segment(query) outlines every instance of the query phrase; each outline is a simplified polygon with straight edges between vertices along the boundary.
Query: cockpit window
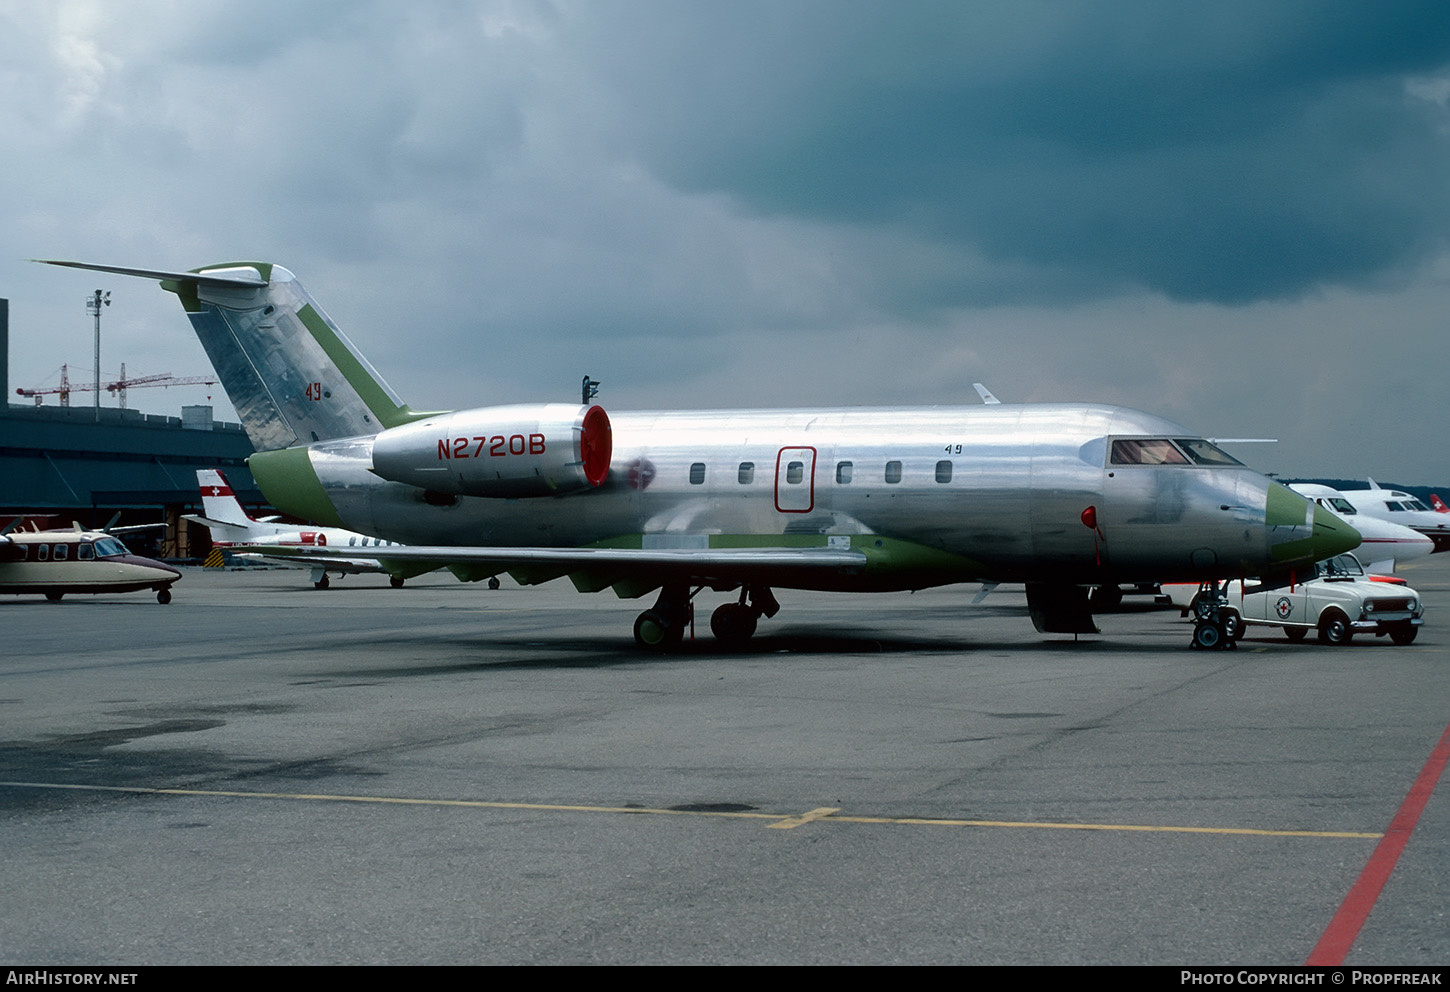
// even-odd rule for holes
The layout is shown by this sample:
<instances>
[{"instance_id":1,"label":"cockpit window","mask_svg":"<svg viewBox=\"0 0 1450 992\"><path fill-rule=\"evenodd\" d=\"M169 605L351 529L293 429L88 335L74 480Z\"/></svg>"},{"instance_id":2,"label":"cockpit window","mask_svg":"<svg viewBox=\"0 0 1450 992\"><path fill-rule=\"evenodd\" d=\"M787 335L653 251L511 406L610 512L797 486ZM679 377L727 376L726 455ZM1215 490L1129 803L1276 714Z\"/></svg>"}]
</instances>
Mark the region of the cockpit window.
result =
<instances>
[{"instance_id":1,"label":"cockpit window","mask_svg":"<svg viewBox=\"0 0 1450 992\"><path fill-rule=\"evenodd\" d=\"M1189 464L1189 459L1168 439L1121 439L1113 442L1110 459L1111 464L1120 465L1140 465Z\"/></svg>"},{"instance_id":2,"label":"cockpit window","mask_svg":"<svg viewBox=\"0 0 1450 992\"><path fill-rule=\"evenodd\" d=\"M117 539L109 537L95 541L95 552L98 557L129 554L128 549Z\"/></svg>"},{"instance_id":3,"label":"cockpit window","mask_svg":"<svg viewBox=\"0 0 1450 992\"><path fill-rule=\"evenodd\" d=\"M1327 501L1332 508L1343 515L1353 515L1357 513L1356 509L1347 499L1330 497Z\"/></svg>"},{"instance_id":4,"label":"cockpit window","mask_svg":"<svg viewBox=\"0 0 1450 992\"><path fill-rule=\"evenodd\" d=\"M1212 443L1203 439L1175 439L1177 445L1187 452L1194 462L1201 465L1222 466L1238 466L1243 464Z\"/></svg>"},{"instance_id":5,"label":"cockpit window","mask_svg":"<svg viewBox=\"0 0 1450 992\"><path fill-rule=\"evenodd\" d=\"M1405 503L1410 509L1418 511L1429 511L1430 508L1418 500L1410 500Z\"/></svg>"}]
</instances>

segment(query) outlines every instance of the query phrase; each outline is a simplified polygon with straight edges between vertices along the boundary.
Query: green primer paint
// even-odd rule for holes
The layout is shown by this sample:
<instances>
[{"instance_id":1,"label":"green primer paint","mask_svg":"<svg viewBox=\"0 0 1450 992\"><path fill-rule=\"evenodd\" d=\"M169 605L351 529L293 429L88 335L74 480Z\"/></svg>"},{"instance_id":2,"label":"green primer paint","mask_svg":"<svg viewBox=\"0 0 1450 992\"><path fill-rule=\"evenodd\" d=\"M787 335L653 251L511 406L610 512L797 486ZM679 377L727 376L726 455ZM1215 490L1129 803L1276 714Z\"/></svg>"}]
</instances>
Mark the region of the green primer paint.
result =
<instances>
[{"instance_id":1,"label":"green primer paint","mask_svg":"<svg viewBox=\"0 0 1450 992\"><path fill-rule=\"evenodd\" d=\"M274 506L286 513L322 524L341 528L345 526L313 469L307 449L302 447L289 448L255 453L247 459L247 464L260 488Z\"/></svg>"}]
</instances>

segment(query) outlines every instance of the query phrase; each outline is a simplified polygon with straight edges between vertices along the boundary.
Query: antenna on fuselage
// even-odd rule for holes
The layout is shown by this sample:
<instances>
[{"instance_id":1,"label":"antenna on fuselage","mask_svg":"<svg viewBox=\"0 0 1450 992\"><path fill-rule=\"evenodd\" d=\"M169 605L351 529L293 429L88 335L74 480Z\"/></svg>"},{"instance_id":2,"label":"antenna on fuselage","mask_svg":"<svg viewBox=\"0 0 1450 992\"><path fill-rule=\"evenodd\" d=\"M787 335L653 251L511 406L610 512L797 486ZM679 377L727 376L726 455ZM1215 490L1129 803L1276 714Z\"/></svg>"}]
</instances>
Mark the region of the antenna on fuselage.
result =
<instances>
[{"instance_id":1,"label":"antenna on fuselage","mask_svg":"<svg viewBox=\"0 0 1450 992\"><path fill-rule=\"evenodd\" d=\"M593 380L587 373L583 378L581 386L581 404L588 405L597 396L598 390L601 383L597 380Z\"/></svg>"}]
</instances>

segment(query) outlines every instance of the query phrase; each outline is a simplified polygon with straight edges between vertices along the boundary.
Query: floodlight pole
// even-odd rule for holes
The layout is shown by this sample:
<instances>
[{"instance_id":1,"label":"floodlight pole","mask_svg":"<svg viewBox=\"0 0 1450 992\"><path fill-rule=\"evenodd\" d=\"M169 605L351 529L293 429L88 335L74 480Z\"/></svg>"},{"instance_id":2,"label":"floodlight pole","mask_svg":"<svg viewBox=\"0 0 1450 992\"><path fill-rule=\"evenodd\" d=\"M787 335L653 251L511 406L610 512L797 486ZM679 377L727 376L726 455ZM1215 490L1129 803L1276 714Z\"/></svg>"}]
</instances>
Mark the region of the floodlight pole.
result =
<instances>
[{"instance_id":1,"label":"floodlight pole","mask_svg":"<svg viewBox=\"0 0 1450 992\"><path fill-rule=\"evenodd\" d=\"M101 313L104 306L110 306L110 292L97 289L92 296L87 298L87 312L94 316L94 403L95 419L99 423L101 366L100 351L100 339Z\"/></svg>"}]
</instances>

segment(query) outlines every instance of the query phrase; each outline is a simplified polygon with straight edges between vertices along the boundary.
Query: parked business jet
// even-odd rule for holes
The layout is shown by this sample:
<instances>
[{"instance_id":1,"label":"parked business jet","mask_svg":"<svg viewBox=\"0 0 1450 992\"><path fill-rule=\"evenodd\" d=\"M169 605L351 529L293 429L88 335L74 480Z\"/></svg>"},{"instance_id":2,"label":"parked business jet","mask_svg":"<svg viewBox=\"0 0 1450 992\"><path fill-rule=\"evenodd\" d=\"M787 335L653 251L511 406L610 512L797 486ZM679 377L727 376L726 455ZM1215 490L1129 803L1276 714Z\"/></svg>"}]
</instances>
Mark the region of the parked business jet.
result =
<instances>
[{"instance_id":1,"label":"parked business jet","mask_svg":"<svg viewBox=\"0 0 1450 992\"><path fill-rule=\"evenodd\" d=\"M182 576L178 570L158 561L133 555L119 539L103 531L86 531L77 524L68 530L16 530L0 534L0 594L41 595L56 603L69 593L120 593L147 589L154 590L159 604L171 602L170 586Z\"/></svg>"},{"instance_id":2,"label":"parked business jet","mask_svg":"<svg viewBox=\"0 0 1450 992\"><path fill-rule=\"evenodd\" d=\"M342 574L387 573L394 588L402 588L407 577L426 571L415 565L400 564L394 570L372 556L394 546L392 542L337 528L300 526L293 524L256 520L248 514L219 470L203 469L196 472L203 503L204 516L187 515L185 519L209 527L214 548L227 550L239 557L310 569L312 582L317 589L327 589L330 584L328 573ZM307 549L328 547L344 557L306 557L288 549Z\"/></svg>"},{"instance_id":3,"label":"parked business jet","mask_svg":"<svg viewBox=\"0 0 1450 992\"><path fill-rule=\"evenodd\" d=\"M1432 540L1437 553L1450 550L1450 517L1440 514L1411 494L1401 491L1383 489L1370 477L1367 489L1343 490L1342 495L1354 503L1361 513L1412 528Z\"/></svg>"},{"instance_id":4,"label":"parked business jet","mask_svg":"<svg viewBox=\"0 0 1450 992\"><path fill-rule=\"evenodd\" d=\"M1371 574L1393 573L1397 564L1426 557L1436 549L1434 543L1420 532L1409 527L1360 512L1355 504L1342 492L1327 486L1307 483L1294 483L1289 487L1344 519L1360 533L1363 542L1356 553L1356 559L1363 562L1365 571Z\"/></svg>"},{"instance_id":5,"label":"parked business jet","mask_svg":"<svg viewBox=\"0 0 1450 992\"><path fill-rule=\"evenodd\" d=\"M993 404L968 407L607 413L599 405L527 404L422 414L404 404L286 268L240 261L183 272L54 261L50 263L155 279L179 297L258 452L247 463L269 502L288 514L401 542L386 557L478 580L506 571L524 585L567 575L581 592L611 588L622 597L658 596L633 624L639 646L665 649L679 643L701 590L739 594L713 612L710 628L726 644L740 644L780 608L772 589L908 590L966 581L1024 582L1033 623L1044 632L1096 632L1086 599L1088 586L1289 574L1359 545L1359 535L1337 516L1248 468L1200 436L1160 417L1104 404ZM1222 641L1222 624L1211 615L1202 644ZM306 550L317 556L346 554L330 547Z\"/></svg>"}]
</instances>

